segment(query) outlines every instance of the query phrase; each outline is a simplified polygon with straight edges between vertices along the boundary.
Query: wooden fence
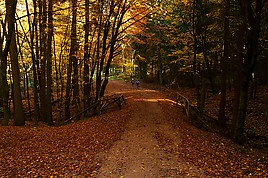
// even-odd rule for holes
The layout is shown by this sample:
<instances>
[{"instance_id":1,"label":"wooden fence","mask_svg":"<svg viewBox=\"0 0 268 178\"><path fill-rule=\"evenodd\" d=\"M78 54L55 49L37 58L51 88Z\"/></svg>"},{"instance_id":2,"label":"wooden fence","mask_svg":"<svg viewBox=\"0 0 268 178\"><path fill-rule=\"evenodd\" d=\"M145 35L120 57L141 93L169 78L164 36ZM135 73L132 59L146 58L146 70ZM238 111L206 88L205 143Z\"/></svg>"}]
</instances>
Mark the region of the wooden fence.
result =
<instances>
[{"instance_id":1,"label":"wooden fence","mask_svg":"<svg viewBox=\"0 0 268 178\"><path fill-rule=\"evenodd\" d=\"M101 114L100 113L109 107L116 106L121 110L122 109L122 105L125 105L126 103L126 102L123 95L114 95L112 96L111 96L101 99L98 101L92 104L87 108L77 114L66 120L60 123L59 125L62 125L74 122L79 120L81 115L91 111L91 110L95 110L95 113Z\"/></svg>"},{"instance_id":2,"label":"wooden fence","mask_svg":"<svg viewBox=\"0 0 268 178\"><path fill-rule=\"evenodd\" d=\"M182 105L185 112L186 113L188 122L189 122L199 128L204 129L211 132L214 132L222 134L222 127L221 129L218 123L217 125L217 119L214 118L204 113L202 113L198 110L196 106L192 106L187 98L182 95L178 93L177 99L177 103L179 103ZM254 147L255 147L267 150L268 146L268 138L265 136L255 135L251 133L247 133L245 132L247 139L248 144ZM228 126L227 124L228 129L224 131L227 133L223 133L229 135L228 130L230 130L230 125Z\"/></svg>"},{"instance_id":3,"label":"wooden fence","mask_svg":"<svg viewBox=\"0 0 268 178\"><path fill-rule=\"evenodd\" d=\"M178 93L177 100L176 98L176 103L179 103L183 105L185 113L186 113L188 119L191 119L189 118L190 114L190 103L188 99L182 95Z\"/></svg>"},{"instance_id":4,"label":"wooden fence","mask_svg":"<svg viewBox=\"0 0 268 178\"><path fill-rule=\"evenodd\" d=\"M215 129L213 129L218 127L212 127L212 125L215 126L216 120L213 118L205 114L200 112L197 108L196 106L192 106L190 102L188 101L190 100L181 94L179 93L178 92L176 101L177 103L182 105L187 116L187 121L191 123L198 127L202 128L209 131L215 131Z\"/></svg>"}]
</instances>

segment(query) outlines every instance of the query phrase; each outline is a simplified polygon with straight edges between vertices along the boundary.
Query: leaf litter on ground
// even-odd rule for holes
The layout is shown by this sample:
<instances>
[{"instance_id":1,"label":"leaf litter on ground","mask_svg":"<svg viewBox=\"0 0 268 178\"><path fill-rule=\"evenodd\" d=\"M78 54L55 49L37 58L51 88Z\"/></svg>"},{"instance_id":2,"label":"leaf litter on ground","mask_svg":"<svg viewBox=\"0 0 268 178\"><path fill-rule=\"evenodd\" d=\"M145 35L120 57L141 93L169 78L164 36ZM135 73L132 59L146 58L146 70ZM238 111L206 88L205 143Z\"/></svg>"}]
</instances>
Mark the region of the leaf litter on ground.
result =
<instances>
[{"instance_id":1,"label":"leaf litter on ground","mask_svg":"<svg viewBox=\"0 0 268 178\"><path fill-rule=\"evenodd\" d=\"M115 141L118 140L125 129L125 124L133 111L133 109L130 103L121 110L111 111L100 116L94 117L61 127L50 127L46 126L34 127L16 127L12 126L4 127L0 127L0 177L67 177L78 176L91 177L92 173L100 168L103 163L94 157L101 151L108 150ZM268 155L267 151L234 144L231 140L222 137L216 134L197 129L186 121L186 116L182 113L169 112L169 117L173 122L174 127L182 133L182 143L171 148L172 140L156 133L159 141L159 145L167 151L175 153L179 159L183 159L186 163L193 164L204 171L208 177L268 177ZM114 87L110 87L110 93L121 90L125 84L121 84ZM164 109L169 110L177 106L163 105ZM190 167L185 167L185 173L189 172ZM190 93L185 92L186 96ZM169 92L170 96L173 93Z\"/></svg>"}]
</instances>

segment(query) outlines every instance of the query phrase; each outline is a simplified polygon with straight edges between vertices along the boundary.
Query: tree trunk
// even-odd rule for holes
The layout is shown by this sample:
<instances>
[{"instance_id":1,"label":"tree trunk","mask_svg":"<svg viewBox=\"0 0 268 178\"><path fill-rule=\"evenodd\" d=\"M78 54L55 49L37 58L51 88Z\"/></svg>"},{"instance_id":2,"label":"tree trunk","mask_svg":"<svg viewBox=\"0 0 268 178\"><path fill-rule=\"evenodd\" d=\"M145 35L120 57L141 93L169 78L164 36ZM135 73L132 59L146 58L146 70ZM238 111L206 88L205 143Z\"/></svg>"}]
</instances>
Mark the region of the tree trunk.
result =
<instances>
[{"instance_id":1,"label":"tree trunk","mask_svg":"<svg viewBox=\"0 0 268 178\"><path fill-rule=\"evenodd\" d=\"M9 89L6 76L7 75L6 71L7 67L7 58L2 57L5 56L1 54L1 67L0 72L1 70L0 76L1 74L0 79L1 85L0 89L1 94L0 99L2 100L1 103L3 110L3 117L4 119L2 124L5 126L8 126L9 121L10 117L9 107L8 103L9 93Z\"/></svg>"},{"instance_id":2,"label":"tree trunk","mask_svg":"<svg viewBox=\"0 0 268 178\"><path fill-rule=\"evenodd\" d=\"M9 26L9 32L6 37L4 50L3 48L4 42L4 35L5 33L6 35L5 26L2 22L3 35L1 34L0 39L0 58L1 62L0 69L0 88L2 96L2 100L3 114L4 119L2 124L6 126L8 125L10 117L9 105L8 103L9 93L9 89L7 81L7 60L8 52L10 47L12 32L11 34L11 30L14 30L14 27L13 28L12 25L14 26L14 24L10 24L11 26ZM7 21L11 21L9 20L12 16L12 14L15 9L14 7L12 8L7 8L9 7L13 7L7 2L12 2L10 1L6 1L6 17ZM1 38L2 36L3 36L3 38Z\"/></svg>"},{"instance_id":3,"label":"tree trunk","mask_svg":"<svg viewBox=\"0 0 268 178\"><path fill-rule=\"evenodd\" d=\"M200 78L198 74L197 65L197 53L198 41L197 37L198 25L197 21L199 21L195 18L199 18L198 13L198 1L196 0L194 0L193 5L194 5L192 15L192 19L193 29L192 31L194 44L193 49L193 76L194 84L196 89L197 99L197 107L198 109L203 108L201 100Z\"/></svg>"},{"instance_id":4,"label":"tree trunk","mask_svg":"<svg viewBox=\"0 0 268 178\"><path fill-rule=\"evenodd\" d=\"M103 97L105 92L106 87L108 83L109 73L109 71L113 57L114 57L114 53L116 49L115 45L116 45L118 38L119 32L120 34L119 30L123 22L123 18L129 7L127 5L127 0L125 0L120 4L119 4L115 13L116 14L111 14L114 13L110 10L110 12L107 24L107 32L104 32L104 36L107 36L109 33L109 28L112 27L111 29L112 33L111 31L110 49L108 59L105 68L105 75L103 83L101 87L100 96L101 97ZM115 8L113 2L110 5L110 9L113 9ZM109 20L113 16L112 26ZM101 62L102 63L105 56L103 56ZM104 44L103 42L103 46L105 45L106 47L106 40ZM101 64L101 68L102 66L104 64ZM103 52L102 55L104 54Z\"/></svg>"},{"instance_id":5,"label":"tree trunk","mask_svg":"<svg viewBox=\"0 0 268 178\"><path fill-rule=\"evenodd\" d=\"M47 47L46 51L47 65L47 94L46 92L47 100L47 122L50 126L53 125L52 110L52 98L51 98L53 94L52 91L52 46L53 28L53 13L52 15L53 7L52 0L49 0L48 3L48 30Z\"/></svg>"},{"instance_id":6,"label":"tree trunk","mask_svg":"<svg viewBox=\"0 0 268 178\"><path fill-rule=\"evenodd\" d=\"M48 43L47 42L47 34L46 30L47 26L47 5L46 0L43 0L39 6L41 9L39 7L40 17L38 18L42 18L40 25L39 23L40 33L40 37L41 35L40 42L40 48L41 66L40 85L40 106L41 116L41 120L45 122L47 121L47 103L46 86L47 82L46 77L46 63L47 61L45 52L46 52L48 46L44 44Z\"/></svg>"},{"instance_id":7,"label":"tree trunk","mask_svg":"<svg viewBox=\"0 0 268 178\"><path fill-rule=\"evenodd\" d=\"M252 76L252 74L256 65L259 52L259 38L261 22L262 12L263 7L267 1L259 0L253 3L251 1L247 1L239 0L240 6L241 14L244 19L244 24L246 35L246 40L245 47L246 55L244 56L242 70L243 68L243 76L242 80L239 100L238 113L236 125L234 132L234 141L239 144L244 144L244 134L243 136L244 129L244 125L247 115L248 94L249 82ZM250 25L250 28L247 27L247 24Z\"/></svg>"},{"instance_id":8,"label":"tree trunk","mask_svg":"<svg viewBox=\"0 0 268 178\"><path fill-rule=\"evenodd\" d=\"M70 45L74 47L71 47L73 51L72 53L73 59L72 58L73 66L73 77L72 81L73 91L73 97L76 109L76 112L78 112L80 107L79 90L78 73L78 60L75 54L78 49L77 38L77 0L72 0L73 5L74 9L73 7L72 27L72 31L71 29L72 36L71 34L72 38L73 44Z\"/></svg>"},{"instance_id":9,"label":"tree trunk","mask_svg":"<svg viewBox=\"0 0 268 178\"><path fill-rule=\"evenodd\" d=\"M65 119L71 118L70 117L70 98L71 88L74 87L74 84L76 84L76 80L72 82L72 74L73 62L75 63L77 60L75 54L77 46L76 31L76 17L77 9L76 5L77 1L76 0L72 0L72 18L71 37L71 46L69 56L69 62L67 70L67 83L66 87L65 112ZM71 85L72 83L73 85Z\"/></svg>"},{"instance_id":10,"label":"tree trunk","mask_svg":"<svg viewBox=\"0 0 268 178\"><path fill-rule=\"evenodd\" d=\"M244 76L242 82L240 90L239 104L238 109L238 114L236 122L236 125L234 133L234 141L239 144L243 144L245 140L244 139L244 125L246 118L247 106L248 98L248 94L249 80L247 76Z\"/></svg>"},{"instance_id":11,"label":"tree trunk","mask_svg":"<svg viewBox=\"0 0 268 178\"><path fill-rule=\"evenodd\" d=\"M157 60L158 64L158 76L157 74L159 83L161 86L163 83L163 66L161 56L160 48L158 47L157 46L157 51L158 59L157 57L158 61Z\"/></svg>"},{"instance_id":12,"label":"tree trunk","mask_svg":"<svg viewBox=\"0 0 268 178\"><path fill-rule=\"evenodd\" d=\"M102 76L105 64L105 60L107 52L108 52L108 48L107 44L109 43L108 38L109 33L111 26L110 18L112 14L110 12L107 18L105 23L104 24L103 34L102 41L102 50L99 64L97 76L97 82L98 80L97 86L98 84L96 92L97 96L98 99L102 98L104 94L103 90L103 86L106 86L108 82L108 78L106 73L105 72L105 76L103 79ZM110 48L110 53L111 53L113 46L113 44L111 44ZM111 43L113 43L113 39L111 39ZM108 74L109 76L109 72L108 70ZM111 38L113 38L112 36ZM116 17L115 18L116 20Z\"/></svg>"},{"instance_id":13,"label":"tree trunk","mask_svg":"<svg viewBox=\"0 0 268 178\"><path fill-rule=\"evenodd\" d=\"M15 110L14 119L14 125L17 126L24 126L25 124L25 119L23 109L21 92L20 81L20 75L18 59L18 55L16 41L15 34L15 30L13 30L12 37L12 39L10 49L11 66L12 70L13 85L14 103L14 112ZM13 18L15 19L15 13Z\"/></svg>"},{"instance_id":14,"label":"tree trunk","mask_svg":"<svg viewBox=\"0 0 268 178\"><path fill-rule=\"evenodd\" d=\"M139 69L140 67L140 71L139 74L140 72L139 78L144 80L145 82L147 79L147 70L148 70L147 66L147 62L145 61L141 61L140 64Z\"/></svg>"},{"instance_id":15,"label":"tree trunk","mask_svg":"<svg viewBox=\"0 0 268 178\"><path fill-rule=\"evenodd\" d=\"M236 35L237 39L235 39L237 48L236 57L232 60L234 60L234 96L233 101L232 120L232 124L231 133L232 137L234 137L237 124L238 118L239 113L238 112L240 96L241 87L242 79L242 71L241 67L243 64L243 59L241 55L238 55L239 52L237 51L242 51L243 49L243 43L242 38L244 33L242 29L239 29L236 33Z\"/></svg>"},{"instance_id":16,"label":"tree trunk","mask_svg":"<svg viewBox=\"0 0 268 178\"><path fill-rule=\"evenodd\" d=\"M27 70L24 72L26 72L25 75L26 81L25 85L26 83L26 89L27 103L29 115L29 120L33 121L32 120L31 113L31 103L30 99L29 86L29 79Z\"/></svg>"},{"instance_id":17,"label":"tree trunk","mask_svg":"<svg viewBox=\"0 0 268 178\"><path fill-rule=\"evenodd\" d=\"M83 77L84 85L84 109L88 108L89 107L90 89L89 77L90 71L88 61L89 63L89 0L85 0L85 29L84 27L85 32L85 36L84 53L84 72L83 74L84 78Z\"/></svg>"},{"instance_id":18,"label":"tree trunk","mask_svg":"<svg viewBox=\"0 0 268 178\"><path fill-rule=\"evenodd\" d=\"M212 71L210 62L209 62L206 48L206 44L205 40L207 39L204 39L203 50L203 54L207 69L209 81L211 86L212 93L214 96L215 92L215 86L213 77L213 73Z\"/></svg>"},{"instance_id":19,"label":"tree trunk","mask_svg":"<svg viewBox=\"0 0 268 178\"><path fill-rule=\"evenodd\" d=\"M33 55L32 54L32 59L34 67L33 69L34 81L34 95L35 99L34 100L35 104L35 109L34 113L35 117L35 124L38 125L38 121L41 120L41 116L40 99L40 85L41 81L40 64L40 43L39 39L41 38L39 34L41 29L39 28L38 30L38 28L42 22L41 19L41 10L37 11L37 7L41 8L42 9L41 3L40 0L38 0L38 4L35 0L33 1L34 9L34 17L32 30L32 34L31 41L33 47L35 43L35 50L32 51Z\"/></svg>"},{"instance_id":20,"label":"tree trunk","mask_svg":"<svg viewBox=\"0 0 268 178\"><path fill-rule=\"evenodd\" d=\"M34 98L34 119L35 125L38 125L38 122L40 114L39 102L38 93L38 83L36 67L36 55L34 51L34 37L36 32L37 34L37 25L36 16L37 12L36 8L37 8L36 2L35 0L33 1L34 7L34 17L32 26L31 28L30 21L31 20L28 20L30 32L30 34L31 42L30 40L31 46L31 54L33 66L33 74L34 82L33 86ZM27 5L27 11L28 19L30 19L29 11ZM36 48L37 50L37 45Z\"/></svg>"},{"instance_id":21,"label":"tree trunk","mask_svg":"<svg viewBox=\"0 0 268 178\"><path fill-rule=\"evenodd\" d=\"M227 73L229 53L229 43L230 45L229 39L230 41L229 36L230 31L229 28L229 14L230 4L230 0L225 0L225 10L224 14L225 18L224 25L224 53L222 58L221 59L221 91L220 106L218 118L218 121L221 128L225 128L227 120L226 115L225 117L226 99L226 95L227 77Z\"/></svg>"}]
</instances>

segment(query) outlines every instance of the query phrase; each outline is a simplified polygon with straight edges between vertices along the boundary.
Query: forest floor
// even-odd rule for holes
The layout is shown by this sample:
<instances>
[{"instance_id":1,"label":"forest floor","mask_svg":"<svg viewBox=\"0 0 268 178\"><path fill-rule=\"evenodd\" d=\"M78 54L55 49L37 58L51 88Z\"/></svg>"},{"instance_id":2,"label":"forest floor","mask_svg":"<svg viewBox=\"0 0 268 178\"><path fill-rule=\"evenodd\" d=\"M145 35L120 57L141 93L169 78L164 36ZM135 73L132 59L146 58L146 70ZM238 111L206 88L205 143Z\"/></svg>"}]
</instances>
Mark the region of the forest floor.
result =
<instances>
[{"instance_id":1,"label":"forest floor","mask_svg":"<svg viewBox=\"0 0 268 178\"><path fill-rule=\"evenodd\" d=\"M157 90L149 89L142 82L139 90L130 87L130 82L116 81L110 81L108 87L107 94L123 94L127 104L123 106L122 110L116 109L110 110L98 116L82 120L75 123L59 127L40 126L36 127L31 126L27 127L0 127L0 177L115 177L124 177L128 178L145 177L151 178L160 177L268 177L268 155L267 151L234 144L231 140L222 137L215 133L207 132L196 128L188 123L181 106L179 106L165 94Z\"/></svg>"}]
</instances>

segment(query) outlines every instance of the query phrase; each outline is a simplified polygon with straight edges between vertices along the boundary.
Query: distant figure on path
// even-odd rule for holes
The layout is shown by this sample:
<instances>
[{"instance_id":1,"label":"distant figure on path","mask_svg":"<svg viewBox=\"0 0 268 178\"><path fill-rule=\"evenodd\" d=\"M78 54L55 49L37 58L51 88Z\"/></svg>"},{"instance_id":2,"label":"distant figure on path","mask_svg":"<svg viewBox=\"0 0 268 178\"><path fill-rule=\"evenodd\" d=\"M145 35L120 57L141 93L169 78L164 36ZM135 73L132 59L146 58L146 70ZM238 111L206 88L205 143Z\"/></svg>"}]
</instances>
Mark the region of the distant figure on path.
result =
<instances>
[{"instance_id":1,"label":"distant figure on path","mask_svg":"<svg viewBox=\"0 0 268 178\"><path fill-rule=\"evenodd\" d=\"M134 88L134 84L135 82L133 78L131 80L131 87Z\"/></svg>"},{"instance_id":2,"label":"distant figure on path","mask_svg":"<svg viewBox=\"0 0 268 178\"><path fill-rule=\"evenodd\" d=\"M136 89L140 88L139 87L140 82L137 78L136 83Z\"/></svg>"}]
</instances>

